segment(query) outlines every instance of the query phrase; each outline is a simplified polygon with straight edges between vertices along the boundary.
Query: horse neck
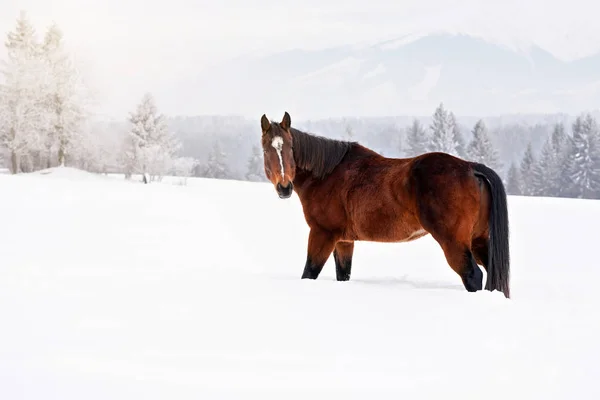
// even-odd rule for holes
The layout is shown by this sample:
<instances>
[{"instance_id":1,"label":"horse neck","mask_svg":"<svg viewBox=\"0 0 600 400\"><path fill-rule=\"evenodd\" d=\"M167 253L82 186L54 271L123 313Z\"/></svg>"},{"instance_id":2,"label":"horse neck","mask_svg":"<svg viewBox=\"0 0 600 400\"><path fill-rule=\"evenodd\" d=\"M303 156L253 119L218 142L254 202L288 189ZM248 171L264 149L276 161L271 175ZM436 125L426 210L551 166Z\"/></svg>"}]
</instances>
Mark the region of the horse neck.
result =
<instances>
[{"instance_id":1,"label":"horse neck","mask_svg":"<svg viewBox=\"0 0 600 400\"><path fill-rule=\"evenodd\" d=\"M353 148L353 143L349 142L339 141L318 136L314 136L292 128L291 132L294 142L294 160L296 164L296 174L306 178L305 179L312 177L322 178L329 174L343 159Z\"/></svg>"}]
</instances>

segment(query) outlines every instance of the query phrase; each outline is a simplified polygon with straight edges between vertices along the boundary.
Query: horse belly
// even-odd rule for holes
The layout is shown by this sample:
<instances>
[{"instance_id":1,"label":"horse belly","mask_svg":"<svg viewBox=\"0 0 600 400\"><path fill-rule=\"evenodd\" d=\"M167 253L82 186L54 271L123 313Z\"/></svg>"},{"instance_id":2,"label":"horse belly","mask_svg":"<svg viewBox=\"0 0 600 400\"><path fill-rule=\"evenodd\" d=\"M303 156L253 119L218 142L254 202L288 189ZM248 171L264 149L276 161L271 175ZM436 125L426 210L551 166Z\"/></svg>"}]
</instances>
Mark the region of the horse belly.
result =
<instances>
[{"instance_id":1,"label":"horse belly","mask_svg":"<svg viewBox=\"0 0 600 400\"><path fill-rule=\"evenodd\" d=\"M413 221L410 216L405 216L390 214L378 210L378 212L364 214L359 217L354 225L356 235L358 240L381 242L407 242L415 240L428 234L417 221Z\"/></svg>"}]
</instances>

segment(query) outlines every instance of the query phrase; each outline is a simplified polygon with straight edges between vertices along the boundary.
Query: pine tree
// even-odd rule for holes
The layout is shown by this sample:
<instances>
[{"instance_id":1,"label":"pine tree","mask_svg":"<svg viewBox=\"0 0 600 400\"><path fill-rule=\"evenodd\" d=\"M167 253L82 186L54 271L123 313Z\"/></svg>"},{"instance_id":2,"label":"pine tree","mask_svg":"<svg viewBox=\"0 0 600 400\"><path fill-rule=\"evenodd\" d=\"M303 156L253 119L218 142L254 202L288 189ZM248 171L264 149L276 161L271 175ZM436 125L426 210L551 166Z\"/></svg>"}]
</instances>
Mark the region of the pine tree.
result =
<instances>
[{"instance_id":1,"label":"pine tree","mask_svg":"<svg viewBox=\"0 0 600 400\"><path fill-rule=\"evenodd\" d=\"M449 120L452 127L452 136L455 144L456 150L456 155L463 158L467 157L465 141L461 132L455 116L453 112L449 112Z\"/></svg>"},{"instance_id":2,"label":"pine tree","mask_svg":"<svg viewBox=\"0 0 600 400\"><path fill-rule=\"evenodd\" d=\"M513 195L521 195L522 193L521 189L522 185L520 173L517 167L513 161L508 171L507 185L506 189L508 194Z\"/></svg>"},{"instance_id":3,"label":"pine tree","mask_svg":"<svg viewBox=\"0 0 600 400\"><path fill-rule=\"evenodd\" d=\"M135 112L130 114L129 122L133 125L129 134L128 146L126 152L129 168L133 168L142 174L144 182L161 177L169 170L173 157L179 148L180 144L169 130L163 116L159 114L153 97L150 93L146 93L137 107Z\"/></svg>"},{"instance_id":4,"label":"pine tree","mask_svg":"<svg viewBox=\"0 0 600 400\"><path fill-rule=\"evenodd\" d=\"M259 145L254 145L252 148L252 153L248 161L248 168L247 172L245 176L247 180L252 181L265 181L264 164L263 154Z\"/></svg>"},{"instance_id":5,"label":"pine tree","mask_svg":"<svg viewBox=\"0 0 600 400\"><path fill-rule=\"evenodd\" d=\"M555 196L563 196L568 194L571 181L569 174L569 158L572 147L572 139L566 134L564 125L560 123L555 125L551 138L555 165L553 166L554 172L551 183L551 194Z\"/></svg>"},{"instance_id":6,"label":"pine tree","mask_svg":"<svg viewBox=\"0 0 600 400\"><path fill-rule=\"evenodd\" d=\"M425 130L417 119L414 119L412 125L408 128L407 137L407 149L406 156L416 156L427 152L429 143L429 139Z\"/></svg>"},{"instance_id":7,"label":"pine tree","mask_svg":"<svg viewBox=\"0 0 600 400\"><path fill-rule=\"evenodd\" d=\"M8 56L8 61L3 63L2 73L4 77L4 83L0 85L0 145L10 152L12 174L18 173L20 163L19 158L27 153L41 148L39 130L42 124L39 97L39 93L42 87L41 82L44 76L40 58L40 45L35 36L35 31L25 12L21 12L20 16L17 21L15 30L8 33L5 45Z\"/></svg>"},{"instance_id":8,"label":"pine tree","mask_svg":"<svg viewBox=\"0 0 600 400\"><path fill-rule=\"evenodd\" d=\"M532 145L530 141L527 146L526 150L520 165L521 185L521 194L529 196L533 195L533 171L536 161L533 154Z\"/></svg>"},{"instance_id":9,"label":"pine tree","mask_svg":"<svg viewBox=\"0 0 600 400\"><path fill-rule=\"evenodd\" d=\"M532 169L531 184L531 194L534 196L552 196L555 190L553 180L556 174L554 170L555 166L557 165L554 150L552 147L552 142L550 138L548 138L543 147L539 160L534 165Z\"/></svg>"},{"instance_id":10,"label":"pine tree","mask_svg":"<svg viewBox=\"0 0 600 400\"><path fill-rule=\"evenodd\" d=\"M228 179L231 175L227 161L227 156L222 150L220 145L219 140L216 140L211 151L205 168L202 176L209 178L222 179Z\"/></svg>"},{"instance_id":11,"label":"pine tree","mask_svg":"<svg viewBox=\"0 0 600 400\"><path fill-rule=\"evenodd\" d=\"M569 176L571 180L570 191L570 195L577 198L597 198L600 194L600 141L597 123L589 113L578 117L573 125L573 146L569 161Z\"/></svg>"},{"instance_id":12,"label":"pine tree","mask_svg":"<svg viewBox=\"0 0 600 400\"><path fill-rule=\"evenodd\" d=\"M563 124L556 124L551 135L544 144L539 160L533 170L533 178L532 182L534 195L543 196L559 196L562 194L564 185L570 183L570 178L565 179L564 169L567 164L568 150L568 138L564 130Z\"/></svg>"},{"instance_id":13,"label":"pine tree","mask_svg":"<svg viewBox=\"0 0 600 400\"><path fill-rule=\"evenodd\" d=\"M500 158L491 140L488 132L483 120L479 120L475 125L472 132L473 138L467 148L467 158L472 161L482 163L495 170L499 170L501 167Z\"/></svg>"},{"instance_id":14,"label":"pine tree","mask_svg":"<svg viewBox=\"0 0 600 400\"><path fill-rule=\"evenodd\" d=\"M558 122L554 127L551 137L552 147L555 151L561 152L568 138L563 124Z\"/></svg>"},{"instance_id":15,"label":"pine tree","mask_svg":"<svg viewBox=\"0 0 600 400\"><path fill-rule=\"evenodd\" d=\"M46 146L48 153L48 165L51 161L53 147L57 152L58 164L64 167L66 158L82 139L78 137L84 117L83 96L83 85L71 60L64 49L61 30L55 24L50 26L46 33L42 49L42 57L48 72L47 79L44 85L44 106L47 116L46 120L48 125L46 129L47 133Z\"/></svg>"},{"instance_id":16,"label":"pine tree","mask_svg":"<svg viewBox=\"0 0 600 400\"><path fill-rule=\"evenodd\" d=\"M430 126L432 133L432 137L429 148L430 151L434 151L443 152L457 156L458 156L458 144L454 137L454 127L452 123L452 120L448 113L445 109L443 103L440 103L433 115L433 120Z\"/></svg>"}]
</instances>

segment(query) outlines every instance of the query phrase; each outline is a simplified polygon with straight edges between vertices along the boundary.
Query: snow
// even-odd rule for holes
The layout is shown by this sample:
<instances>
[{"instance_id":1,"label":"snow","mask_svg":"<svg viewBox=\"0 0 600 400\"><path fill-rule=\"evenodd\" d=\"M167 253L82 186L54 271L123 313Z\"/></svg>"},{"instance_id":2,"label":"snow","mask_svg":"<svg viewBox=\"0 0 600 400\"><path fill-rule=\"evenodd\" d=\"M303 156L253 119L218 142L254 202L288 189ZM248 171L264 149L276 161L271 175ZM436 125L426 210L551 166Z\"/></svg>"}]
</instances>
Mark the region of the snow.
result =
<instances>
[{"instance_id":1,"label":"snow","mask_svg":"<svg viewBox=\"0 0 600 400\"><path fill-rule=\"evenodd\" d=\"M413 32L415 33L408 34L396 39L389 40L382 43L378 46L382 49L388 50L400 48L406 45L414 42L422 38L427 36L427 33L423 32Z\"/></svg>"},{"instance_id":2,"label":"snow","mask_svg":"<svg viewBox=\"0 0 600 400\"><path fill-rule=\"evenodd\" d=\"M57 166L59 167L49 168L33 172L29 174L23 176L27 178L33 176L43 176L50 175L56 179L65 179L71 182L74 181L89 180L93 181L102 180L106 179L104 175L97 174L91 173L81 170L75 168L71 168L62 166Z\"/></svg>"},{"instance_id":3,"label":"snow","mask_svg":"<svg viewBox=\"0 0 600 400\"><path fill-rule=\"evenodd\" d=\"M301 280L308 232L297 196L280 201L271 184L190 178L187 186L172 184L177 177L146 185L117 176L98 176L64 167L32 174L0 175L2 220L0 266L0 399L173 399L236 398L303 399L405 398L415 399L598 398L600 317L600 292L593 287L600 277L595 255L600 214L600 202L588 200L511 197L512 299L508 300L499 292L466 293L431 236L403 244L356 243L351 281L336 282L332 257L317 281Z\"/></svg>"}]
</instances>

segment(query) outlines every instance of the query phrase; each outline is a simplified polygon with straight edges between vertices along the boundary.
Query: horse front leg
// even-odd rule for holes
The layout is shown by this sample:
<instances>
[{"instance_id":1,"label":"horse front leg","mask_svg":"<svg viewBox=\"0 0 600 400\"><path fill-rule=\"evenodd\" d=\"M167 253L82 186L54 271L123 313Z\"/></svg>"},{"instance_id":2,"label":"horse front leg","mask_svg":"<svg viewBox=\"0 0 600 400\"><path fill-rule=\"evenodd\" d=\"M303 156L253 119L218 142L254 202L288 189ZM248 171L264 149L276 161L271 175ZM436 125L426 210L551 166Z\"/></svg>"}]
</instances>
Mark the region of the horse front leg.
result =
<instances>
[{"instance_id":1,"label":"horse front leg","mask_svg":"<svg viewBox=\"0 0 600 400\"><path fill-rule=\"evenodd\" d=\"M307 257L304 270L302 275L302 279L317 279L322 270L324 265L334 249L336 241L334 235L327 231L316 228L312 228L309 234L308 242Z\"/></svg>"},{"instance_id":2,"label":"horse front leg","mask_svg":"<svg viewBox=\"0 0 600 400\"><path fill-rule=\"evenodd\" d=\"M336 268L336 277L337 281L347 281L350 279L354 246L354 242L345 242L341 241L336 244L333 252Z\"/></svg>"}]
</instances>

